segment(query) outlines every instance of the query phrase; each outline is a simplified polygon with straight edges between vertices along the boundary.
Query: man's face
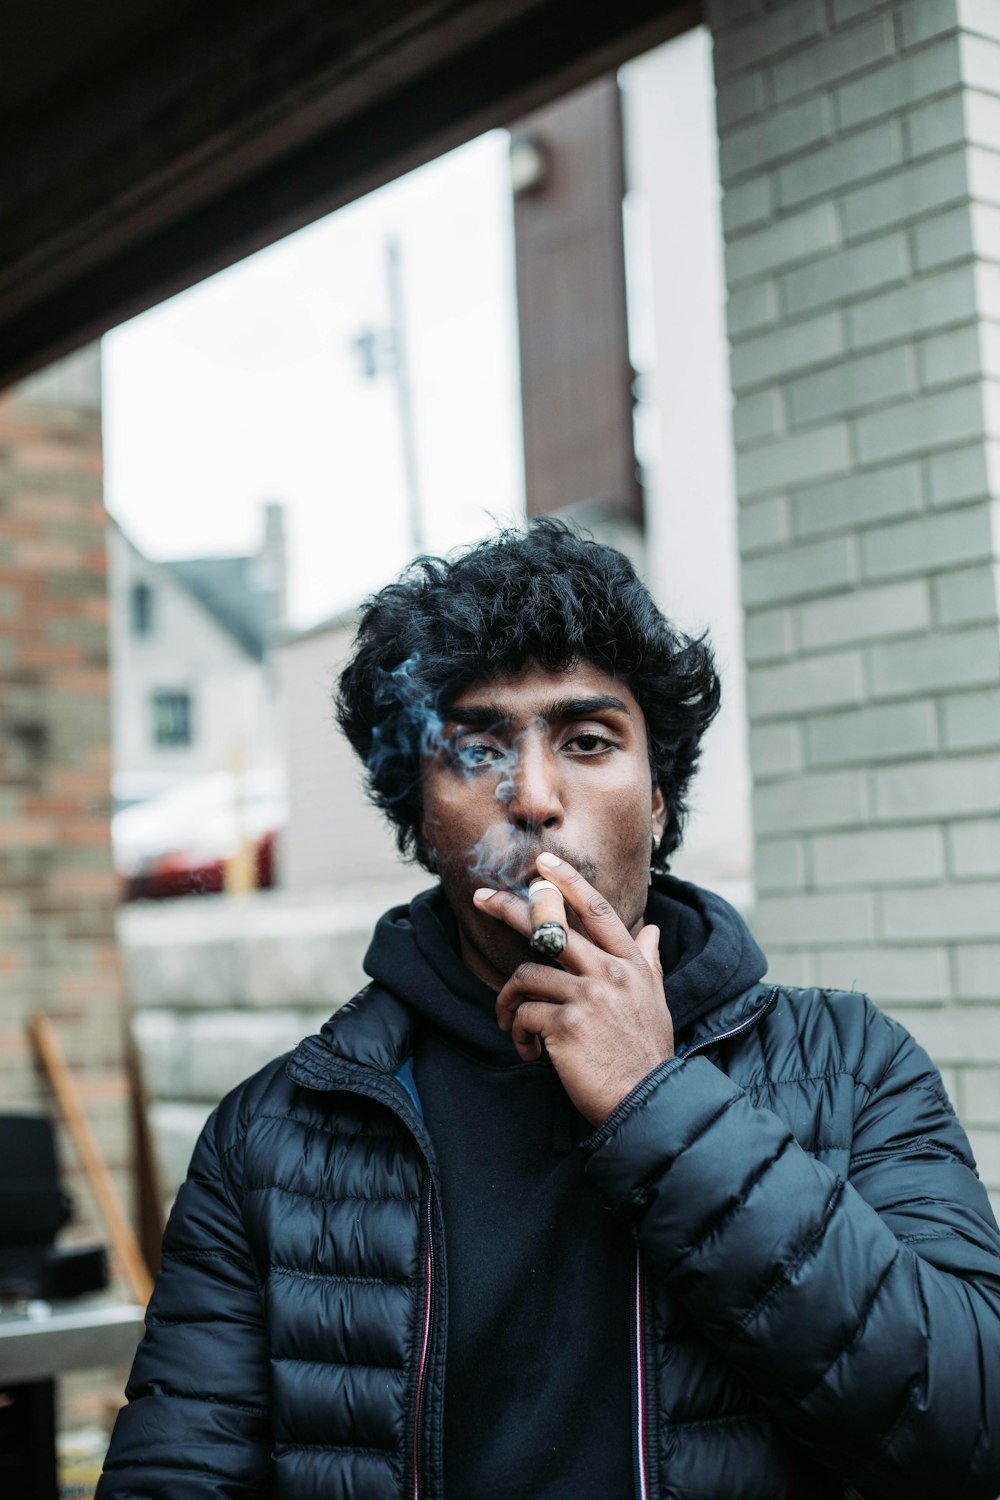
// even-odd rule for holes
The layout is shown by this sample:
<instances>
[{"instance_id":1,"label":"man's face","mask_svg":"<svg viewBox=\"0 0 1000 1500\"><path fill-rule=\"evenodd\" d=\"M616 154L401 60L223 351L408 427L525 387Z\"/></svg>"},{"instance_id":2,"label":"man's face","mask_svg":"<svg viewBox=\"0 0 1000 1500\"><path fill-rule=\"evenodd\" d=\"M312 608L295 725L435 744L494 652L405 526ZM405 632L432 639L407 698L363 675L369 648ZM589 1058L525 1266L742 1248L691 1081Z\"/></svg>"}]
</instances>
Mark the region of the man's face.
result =
<instances>
[{"instance_id":1,"label":"man's face","mask_svg":"<svg viewBox=\"0 0 1000 1500\"><path fill-rule=\"evenodd\" d=\"M425 765L423 777L423 838L435 855L443 888L458 921L462 958L477 975L498 988L531 952L524 938L474 909L472 891L485 884L522 890L535 873L536 855L548 849L577 868L610 902L631 932L642 926L652 840L662 835L665 808L659 787L652 787L644 716L628 686L585 660L564 672L553 672L531 664L514 676L488 679L464 689L444 709L446 750Z\"/></svg>"}]
</instances>

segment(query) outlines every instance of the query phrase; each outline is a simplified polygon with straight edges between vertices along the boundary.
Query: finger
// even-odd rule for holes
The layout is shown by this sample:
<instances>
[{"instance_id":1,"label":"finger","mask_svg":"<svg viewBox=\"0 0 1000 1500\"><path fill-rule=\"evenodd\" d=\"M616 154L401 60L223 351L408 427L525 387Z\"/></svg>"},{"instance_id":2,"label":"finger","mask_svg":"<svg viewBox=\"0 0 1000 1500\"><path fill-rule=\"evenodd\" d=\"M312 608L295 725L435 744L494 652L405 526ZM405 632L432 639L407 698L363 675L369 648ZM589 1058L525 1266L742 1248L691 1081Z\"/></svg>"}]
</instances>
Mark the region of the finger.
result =
<instances>
[{"instance_id":1,"label":"finger","mask_svg":"<svg viewBox=\"0 0 1000 1500\"><path fill-rule=\"evenodd\" d=\"M542 1039L551 1020L551 1007L540 1001L525 1001L517 1010L510 1033L512 1041L520 1057L527 1062L536 1061L542 1057Z\"/></svg>"},{"instance_id":2,"label":"finger","mask_svg":"<svg viewBox=\"0 0 1000 1500\"><path fill-rule=\"evenodd\" d=\"M474 899L477 909L503 922L530 941L532 929L530 911L526 899L508 891L480 888L474 892ZM592 943L567 926L567 942L561 954L552 962L573 973L581 973L593 967L594 948Z\"/></svg>"},{"instance_id":3,"label":"finger","mask_svg":"<svg viewBox=\"0 0 1000 1500\"><path fill-rule=\"evenodd\" d=\"M579 996L579 981L562 970L540 964L527 963L519 966L498 994L496 1004L497 1021L503 1031L511 1031L517 1011L527 1001L538 1001L549 1004L564 1004Z\"/></svg>"},{"instance_id":4,"label":"finger","mask_svg":"<svg viewBox=\"0 0 1000 1500\"><path fill-rule=\"evenodd\" d=\"M650 924L642 928L635 939L635 944L648 964L655 974L662 978L663 972L659 949L660 937L660 931L657 926Z\"/></svg>"},{"instance_id":5,"label":"finger","mask_svg":"<svg viewBox=\"0 0 1000 1500\"><path fill-rule=\"evenodd\" d=\"M609 901L588 882L568 863L549 853L542 853L536 861L539 871L557 885L569 907L578 918L586 934L606 952L622 958L635 959L635 946L631 935Z\"/></svg>"},{"instance_id":6,"label":"finger","mask_svg":"<svg viewBox=\"0 0 1000 1500\"><path fill-rule=\"evenodd\" d=\"M513 929L529 939L531 935L531 919L527 900L510 891L482 888L475 890L473 898L477 909L504 922Z\"/></svg>"}]
</instances>

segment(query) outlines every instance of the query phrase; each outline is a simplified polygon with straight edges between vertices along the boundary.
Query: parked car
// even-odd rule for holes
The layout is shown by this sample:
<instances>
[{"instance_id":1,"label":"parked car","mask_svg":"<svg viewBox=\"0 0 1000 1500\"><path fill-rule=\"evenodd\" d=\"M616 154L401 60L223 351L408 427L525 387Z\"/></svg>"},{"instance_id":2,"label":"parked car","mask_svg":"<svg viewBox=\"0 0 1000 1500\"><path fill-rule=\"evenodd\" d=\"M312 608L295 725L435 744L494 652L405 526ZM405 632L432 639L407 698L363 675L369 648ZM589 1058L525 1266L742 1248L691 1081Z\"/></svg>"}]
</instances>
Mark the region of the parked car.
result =
<instances>
[{"instance_id":1,"label":"parked car","mask_svg":"<svg viewBox=\"0 0 1000 1500\"><path fill-rule=\"evenodd\" d=\"M125 901L218 892L224 889L226 863L238 853L245 839L251 843L255 885L261 889L274 884L276 836L287 820L287 785L283 771L262 767L237 776L229 771L197 775L142 796L143 783L120 778L115 782L116 810L111 821L115 865L122 879Z\"/></svg>"}]
</instances>

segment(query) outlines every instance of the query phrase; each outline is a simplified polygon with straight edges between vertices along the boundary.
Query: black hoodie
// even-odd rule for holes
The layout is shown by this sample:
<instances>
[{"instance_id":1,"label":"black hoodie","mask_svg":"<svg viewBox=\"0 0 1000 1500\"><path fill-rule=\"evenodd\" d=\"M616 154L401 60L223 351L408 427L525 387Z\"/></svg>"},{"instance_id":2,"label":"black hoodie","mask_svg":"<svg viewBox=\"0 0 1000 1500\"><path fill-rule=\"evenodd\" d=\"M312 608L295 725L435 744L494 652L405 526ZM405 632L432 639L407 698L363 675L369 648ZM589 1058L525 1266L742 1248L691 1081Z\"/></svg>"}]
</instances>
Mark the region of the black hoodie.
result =
<instances>
[{"instance_id":1,"label":"black hoodie","mask_svg":"<svg viewBox=\"0 0 1000 1500\"><path fill-rule=\"evenodd\" d=\"M550 1063L523 1063L495 1020L495 992L471 973L458 956L456 923L439 889L387 914L378 924L365 963L366 972L421 1015L413 1067L416 1086L440 1169L449 1289L444 1442L445 1500L613 1500L634 1494L631 1395L634 1245L585 1180L582 1143L592 1129L571 1105ZM761 979L767 962L737 913L716 895L663 876L650 891L645 920L659 925L666 997L677 1033Z\"/></svg>"}]
</instances>

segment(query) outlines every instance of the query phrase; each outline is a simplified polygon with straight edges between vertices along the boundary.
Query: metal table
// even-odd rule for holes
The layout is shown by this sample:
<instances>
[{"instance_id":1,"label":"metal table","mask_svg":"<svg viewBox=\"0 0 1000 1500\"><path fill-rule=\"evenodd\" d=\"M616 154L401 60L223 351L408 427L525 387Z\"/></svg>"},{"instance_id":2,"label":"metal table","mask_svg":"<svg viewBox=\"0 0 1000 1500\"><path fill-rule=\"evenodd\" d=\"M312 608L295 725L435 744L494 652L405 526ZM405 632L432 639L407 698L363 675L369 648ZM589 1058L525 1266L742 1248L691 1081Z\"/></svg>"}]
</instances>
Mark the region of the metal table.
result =
<instances>
[{"instance_id":1,"label":"metal table","mask_svg":"<svg viewBox=\"0 0 1000 1500\"><path fill-rule=\"evenodd\" d=\"M58 1490L56 1462L54 1406L55 1378L65 1371L101 1366L129 1365L143 1332L143 1308L95 1297L57 1303L34 1302L17 1309L0 1309L0 1451L0 1493L22 1500L57 1500Z\"/></svg>"}]
</instances>

